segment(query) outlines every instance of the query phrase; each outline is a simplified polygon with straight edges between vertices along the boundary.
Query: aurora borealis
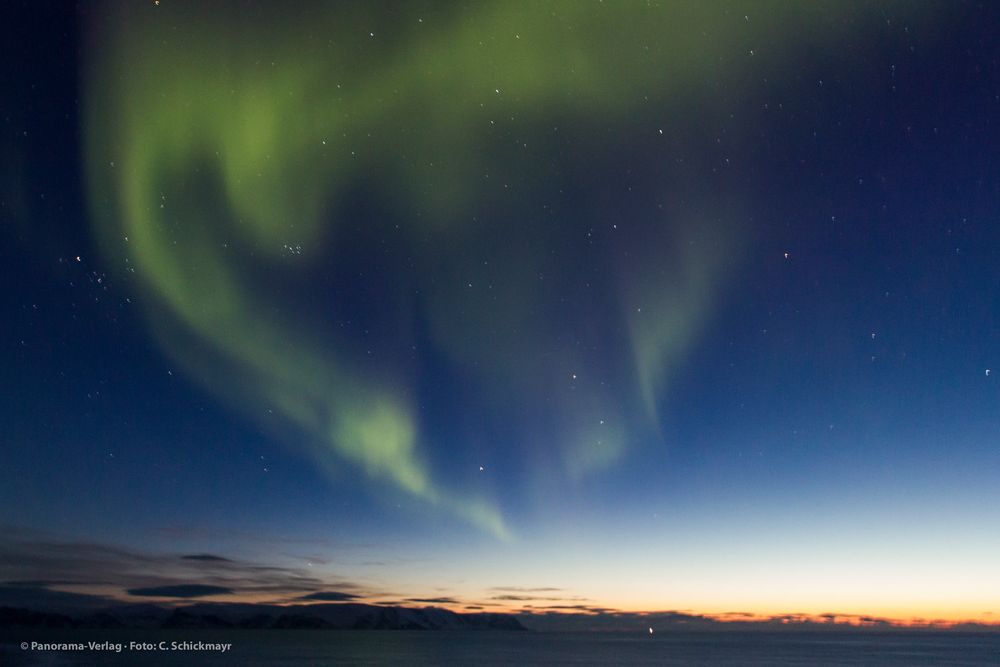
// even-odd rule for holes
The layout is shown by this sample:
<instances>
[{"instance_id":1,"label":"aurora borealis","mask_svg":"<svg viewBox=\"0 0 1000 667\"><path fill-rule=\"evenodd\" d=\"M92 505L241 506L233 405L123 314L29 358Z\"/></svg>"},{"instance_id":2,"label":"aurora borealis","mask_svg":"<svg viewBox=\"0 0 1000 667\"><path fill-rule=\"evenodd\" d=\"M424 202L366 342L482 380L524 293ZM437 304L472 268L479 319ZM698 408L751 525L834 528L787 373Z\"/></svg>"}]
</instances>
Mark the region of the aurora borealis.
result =
<instances>
[{"instance_id":1,"label":"aurora borealis","mask_svg":"<svg viewBox=\"0 0 1000 667\"><path fill-rule=\"evenodd\" d=\"M738 233L737 203L638 212L626 240L588 241L610 225L574 210L567 220L551 221L551 188L568 184L558 150L565 140L592 152L586 126L620 122L644 102L658 106L677 95L712 104L698 78L724 72L707 63L733 57L742 46L727 34L749 20L697 10L683 21L719 26L715 40L686 44L684 34L662 34L677 8L621 8L605 13L572 1L561 5L483 6L453 17L411 8L394 17L354 16L324 10L272 17L180 6L170 21L137 6L96 34L88 104L88 169L104 246L148 289L153 331L173 357L254 414L266 410L298 429L322 468L348 461L376 480L388 481L433 505L444 504L500 536L508 532L494 503L445 495L424 463L407 354L415 326L426 327L430 344L473 383L488 403L509 395L518 414L550 400L541 426L516 435L544 443L546 477L579 477L617 461L627 440L647 437L671 368L708 313L719 268ZM341 264L357 247L338 240L338 228L354 224L374 228L380 244L397 243L406 259L382 262L347 278L351 292L378 290L379 308L359 316L383 333L360 364L316 319L350 319L353 296L288 301L287 290L308 291L317 264ZM344 211L342 201L356 187L392 201L383 211ZM805 16L774 14L740 37L758 40L779 22L818 20L803 9ZM587 241L583 262L563 249L568 237ZM632 56L616 53L624 34L643 43ZM651 422L629 429L637 396ZM669 185L652 183L646 189L670 204ZM635 62L643 65L622 82L614 72ZM548 272L555 288L539 286ZM276 273L285 284L269 290Z\"/></svg>"},{"instance_id":2,"label":"aurora borealis","mask_svg":"<svg viewBox=\"0 0 1000 667\"><path fill-rule=\"evenodd\" d=\"M918 3L739 4L568 2L352 4L163 1L87 5L31 19L62 26L37 44L13 39L12 56L50 64L10 73L3 168L5 294L3 500L11 507L5 581L43 581L47 590L128 599L131 591L215 591L229 601L286 602L300 594L388 602L431 600L451 608L592 613L679 610L700 614L820 614L987 621L1000 611L1000 581L995 571L1000 419L996 261L998 48L987 36L995 9ZM41 555L32 545L86 543L87 563Z\"/></svg>"}]
</instances>

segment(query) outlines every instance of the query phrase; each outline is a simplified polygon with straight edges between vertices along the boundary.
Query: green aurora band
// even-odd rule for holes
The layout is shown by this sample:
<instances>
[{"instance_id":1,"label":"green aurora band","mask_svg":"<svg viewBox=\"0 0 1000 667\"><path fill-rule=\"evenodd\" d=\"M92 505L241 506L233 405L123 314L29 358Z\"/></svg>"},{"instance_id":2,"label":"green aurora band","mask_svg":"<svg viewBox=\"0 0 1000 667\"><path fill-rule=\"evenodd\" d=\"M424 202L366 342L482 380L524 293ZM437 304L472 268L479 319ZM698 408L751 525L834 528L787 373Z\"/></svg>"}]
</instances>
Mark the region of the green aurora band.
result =
<instances>
[{"instance_id":1,"label":"green aurora band","mask_svg":"<svg viewBox=\"0 0 1000 667\"><path fill-rule=\"evenodd\" d=\"M717 84L737 85L749 48L757 48L756 61L778 72L782 58L823 34L825 48L834 48L833 29L867 9L848 3L793 3L740 7L710 3L596 3L577 1L472 3L463 9L414 4L397 8L389 24L361 4L227 9L214 2L123 3L100 15L89 34L84 123L87 171L95 229L106 257L137 281L152 333L172 358L225 400L254 415L268 414L300 431L318 465L334 474L343 461L356 465L369 477L457 515L502 538L511 535L496 500L472 491L447 490L431 473L414 408L414 388L406 364L365 367L307 310L283 302L274 286L296 280L337 251L341 233L352 224L342 199L361 185L384 196L408 228L421 295L380 275L396 298L386 317L404 332L419 312L440 352L482 381L481 391L528 405L545 399L564 441L546 443L570 480L613 464L636 438L626 404L637 397L655 431L657 405L675 368L710 313L713 296L735 254L739 234L726 221L738 217L739 202L719 205L720 193L702 193L703 216L684 210L645 222L649 239L616 274L609 307L623 321L627 386L580 382L570 390L559 389L571 369L586 367L582 354L563 344L555 327L538 316L550 303L531 283L548 261L542 232L509 253L504 268L484 267L475 254L500 234L474 212L494 207L533 230L529 202L536 202L556 153L544 138L554 124L602 130L652 119L651 102L674 109L695 105L710 115ZM524 141L514 150L499 140L494 122L508 120ZM506 203L499 182L521 172L519 203ZM490 299L469 300L460 290L493 281L497 287ZM497 163L510 166L504 174L489 173Z\"/></svg>"}]
</instances>

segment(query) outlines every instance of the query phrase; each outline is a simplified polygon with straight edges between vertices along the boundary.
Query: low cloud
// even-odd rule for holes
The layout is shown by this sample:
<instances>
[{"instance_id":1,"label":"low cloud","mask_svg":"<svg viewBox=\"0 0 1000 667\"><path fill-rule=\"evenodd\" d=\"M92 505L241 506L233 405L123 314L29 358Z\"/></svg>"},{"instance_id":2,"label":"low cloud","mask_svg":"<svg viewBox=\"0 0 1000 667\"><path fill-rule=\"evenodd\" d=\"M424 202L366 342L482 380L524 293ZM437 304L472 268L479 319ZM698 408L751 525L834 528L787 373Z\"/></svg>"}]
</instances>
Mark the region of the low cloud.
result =
<instances>
[{"instance_id":1,"label":"low cloud","mask_svg":"<svg viewBox=\"0 0 1000 667\"><path fill-rule=\"evenodd\" d=\"M20 582L15 585L0 585L0 607L24 608L58 612L93 611L107 607L115 601L105 596L76 593L49 589L44 586L28 586Z\"/></svg>"},{"instance_id":2,"label":"low cloud","mask_svg":"<svg viewBox=\"0 0 1000 667\"><path fill-rule=\"evenodd\" d=\"M567 605L557 605L535 606L533 609L544 611L575 612L581 612L589 614L609 614L618 613L616 609L591 605L577 604Z\"/></svg>"},{"instance_id":3,"label":"low cloud","mask_svg":"<svg viewBox=\"0 0 1000 667\"><path fill-rule=\"evenodd\" d=\"M538 599L531 596L509 595L499 595L488 598L492 600L505 601L532 601Z\"/></svg>"},{"instance_id":4,"label":"low cloud","mask_svg":"<svg viewBox=\"0 0 1000 667\"><path fill-rule=\"evenodd\" d=\"M577 597L561 597L524 595L504 594L489 597L490 600L503 601L531 601L572 602L588 602L592 600L587 598Z\"/></svg>"},{"instance_id":5,"label":"low cloud","mask_svg":"<svg viewBox=\"0 0 1000 667\"><path fill-rule=\"evenodd\" d=\"M339 601L366 598L372 592L352 582L316 576L311 568L239 560L219 553L192 552L179 555L144 552L101 543L62 540L34 531L13 528L0 531L0 581L8 581L6 599L18 599L22 606L37 608L64 607L76 600L83 606L90 606L91 598L72 598L72 594L97 594L105 602L125 601L130 597L156 597L186 599L224 595L244 596L276 603L287 603L315 594L314 601Z\"/></svg>"},{"instance_id":6,"label":"low cloud","mask_svg":"<svg viewBox=\"0 0 1000 667\"><path fill-rule=\"evenodd\" d=\"M133 596L148 597L191 598L196 598L235 594L232 589L219 586L195 584L180 584L176 585L128 589L128 594Z\"/></svg>"},{"instance_id":7,"label":"low cloud","mask_svg":"<svg viewBox=\"0 0 1000 667\"><path fill-rule=\"evenodd\" d=\"M302 601L313 601L336 602L349 601L359 599L359 596L354 594L340 591L320 591L301 596L295 599Z\"/></svg>"},{"instance_id":8,"label":"low cloud","mask_svg":"<svg viewBox=\"0 0 1000 667\"><path fill-rule=\"evenodd\" d=\"M185 555L181 556L181 560L186 560L206 562L220 562L227 563L234 562L230 559L212 554L192 554L190 555Z\"/></svg>"}]
</instances>

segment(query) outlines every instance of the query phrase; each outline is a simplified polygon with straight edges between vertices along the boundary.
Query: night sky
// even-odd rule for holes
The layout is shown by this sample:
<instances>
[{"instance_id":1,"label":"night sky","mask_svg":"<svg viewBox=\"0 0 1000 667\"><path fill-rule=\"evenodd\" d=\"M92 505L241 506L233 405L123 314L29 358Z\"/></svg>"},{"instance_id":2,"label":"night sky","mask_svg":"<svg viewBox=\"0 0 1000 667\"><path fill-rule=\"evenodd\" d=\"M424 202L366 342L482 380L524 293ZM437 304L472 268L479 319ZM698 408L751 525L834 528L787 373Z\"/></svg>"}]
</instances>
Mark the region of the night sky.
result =
<instances>
[{"instance_id":1,"label":"night sky","mask_svg":"<svg viewBox=\"0 0 1000 667\"><path fill-rule=\"evenodd\" d=\"M4 9L0 125L0 382L1 594L56 599L274 601L342 599L507 610L873 615L886 618L994 621L1000 610L1000 176L1000 7L990 3L682 3L566 2L285 4L161 2L10 4Z\"/></svg>"}]
</instances>

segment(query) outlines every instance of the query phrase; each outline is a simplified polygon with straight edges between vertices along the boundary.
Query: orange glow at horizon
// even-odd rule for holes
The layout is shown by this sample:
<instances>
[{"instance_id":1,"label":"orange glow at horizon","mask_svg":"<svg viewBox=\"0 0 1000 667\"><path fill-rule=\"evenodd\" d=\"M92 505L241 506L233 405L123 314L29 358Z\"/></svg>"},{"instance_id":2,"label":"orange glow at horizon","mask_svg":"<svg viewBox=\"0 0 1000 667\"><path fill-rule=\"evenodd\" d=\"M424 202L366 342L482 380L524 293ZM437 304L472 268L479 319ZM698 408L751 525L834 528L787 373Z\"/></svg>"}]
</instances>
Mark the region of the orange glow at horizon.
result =
<instances>
[{"instance_id":1,"label":"orange glow at horizon","mask_svg":"<svg viewBox=\"0 0 1000 667\"><path fill-rule=\"evenodd\" d=\"M118 602L145 602L167 606L181 606L193 604L232 603L284 606L352 603L416 608L435 607L458 613L473 613L478 612L573 616L632 615L639 616L669 613L678 613L725 623L759 623L776 621L789 626L805 623L859 627L873 627L884 623L901 628L946 628L970 624L984 625L1000 629L1000 614L968 607L910 608L889 605L862 609L855 607L837 610L818 605L810 605L809 609L792 609L763 605L737 611L733 608L685 607L666 605L612 605L590 600L579 609L574 609L569 605L516 604L506 601L448 596L453 600L425 604L400 596L358 594L357 599L336 602L296 599L299 593L242 595L228 594L195 598L136 597L106 586L97 587L67 585L58 588L67 592L103 595Z\"/></svg>"}]
</instances>

